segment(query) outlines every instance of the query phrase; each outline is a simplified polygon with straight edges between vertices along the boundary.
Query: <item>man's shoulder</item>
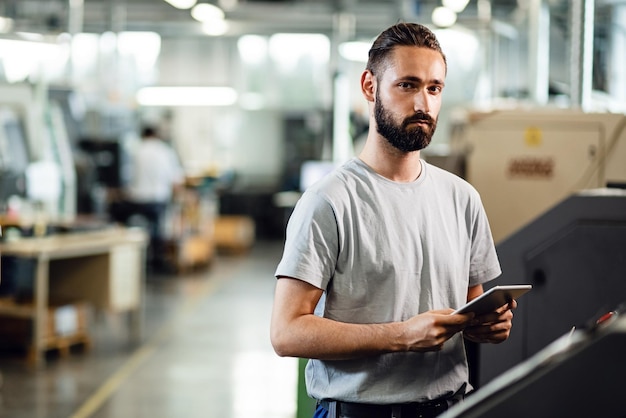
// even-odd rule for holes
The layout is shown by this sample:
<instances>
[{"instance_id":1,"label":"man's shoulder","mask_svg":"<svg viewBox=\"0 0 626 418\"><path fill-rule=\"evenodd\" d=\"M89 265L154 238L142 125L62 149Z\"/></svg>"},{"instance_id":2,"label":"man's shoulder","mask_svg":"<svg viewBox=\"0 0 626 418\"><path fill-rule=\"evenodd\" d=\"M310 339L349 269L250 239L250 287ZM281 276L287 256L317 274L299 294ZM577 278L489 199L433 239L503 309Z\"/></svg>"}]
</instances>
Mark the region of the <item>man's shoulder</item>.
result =
<instances>
[{"instance_id":1,"label":"man's shoulder","mask_svg":"<svg viewBox=\"0 0 626 418\"><path fill-rule=\"evenodd\" d=\"M427 163L428 178L436 182L436 187L445 187L450 189L473 197L477 197L479 193L472 184L460 176L435 165Z\"/></svg>"},{"instance_id":2,"label":"man's shoulder","mask_svg":"<svg viewBox=\"0 0 626 418\"><path fill-rule=\"evenodd\" d=\"M360 175L359 172L359 165L353 160L351 160L337 167L311 186L308 190L319 195L330 196L335 196L349 194L353 189L353 184Z\"/></svg>"}]
</instances>

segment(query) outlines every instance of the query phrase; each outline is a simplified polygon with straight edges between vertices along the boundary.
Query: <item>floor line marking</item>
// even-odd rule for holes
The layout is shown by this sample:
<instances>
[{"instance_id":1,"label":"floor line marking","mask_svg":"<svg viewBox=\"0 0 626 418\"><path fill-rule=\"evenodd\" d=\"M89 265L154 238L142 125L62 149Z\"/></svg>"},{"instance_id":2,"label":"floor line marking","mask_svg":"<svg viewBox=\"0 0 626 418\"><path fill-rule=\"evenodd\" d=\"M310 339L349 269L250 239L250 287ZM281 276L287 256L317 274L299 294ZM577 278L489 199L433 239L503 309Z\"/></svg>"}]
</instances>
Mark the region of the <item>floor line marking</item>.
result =
<instances>
[{"instance_id":1,"label":"floor line marking","mask_svg":"<svg viewBox=\"0 0 626 418\"><path fill-rule=\"evenodd\" d=\"M192 297L186 298L176 314L165 324L144 344L135 350L129 359L108 378L69 418L88 418L100 408L142 364L146 360L155 353L160 346L171 336L176 324L183 316L188 314L199 304L203 297L213 294L225 280L216 280L211 277L211 281L204 286L201 292L195 293Z\"/></svg>"}]
</instances>

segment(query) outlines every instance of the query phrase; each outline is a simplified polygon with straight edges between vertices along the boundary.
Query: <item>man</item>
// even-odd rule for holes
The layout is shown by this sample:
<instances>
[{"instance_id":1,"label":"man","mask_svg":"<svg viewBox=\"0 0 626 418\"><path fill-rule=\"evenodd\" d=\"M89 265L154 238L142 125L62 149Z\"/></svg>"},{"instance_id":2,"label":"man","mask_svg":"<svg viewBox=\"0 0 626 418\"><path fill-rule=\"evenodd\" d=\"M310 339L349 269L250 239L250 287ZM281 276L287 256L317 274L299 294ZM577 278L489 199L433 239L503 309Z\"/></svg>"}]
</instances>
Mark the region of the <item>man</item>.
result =
<instances>
[{"instance_id":1,"label":"man","mask_svg":"<svg viewBox=\"0 0 626 418\"><path fill-rule=\"evenodd\" d=\"M129 196L134 202L164 205L170 202L175 189L181 186L184 180L184 174L175 151L163 140L159 136L155 127L145 126L142 130L141 135L142 141L133 152L130 184L128 190Z\"/></svg>"},{"instance_id":2,"label":"man","mask_svg":"<svg viewBox=\"0 0 626 418\"><path fill-rule=\"evenodd\" d=\"M156 128L149 126L145 126L141 133L142 140L133 152L130 179L127 191L127 196L129 208L125 215L127 220L132 215L141 215L148 221L150 229L150 246L148 256L148 261L152 267L159 267L162 259L163 241L161 230L161 225L168 206L171 202L174 194L184 183L184 173L175 151L162 139L158 135Z\"/></svg>"},{"instance_id":3,"label":"man","mask_svg":"<svg viewBox=\"0 0 626 418\"><path fill-rule=\"evenodd\" d=\"M319 401L315 417L426 417L438 415L469 392L468 369L462 337L478 342L500 343L509 337L515 300L489 314L473 318L473 314L451 315L452 311L483 292L482 284L499 276L501 272L487 220L477 192L467 182L420 159L420 150L428 145L435 130L447 68L445 57L433 33L419 24L400 23L382 32L371 47L367 66L361 77L362 94L369 103L370 130L362 153L304 192L288 223L284 253L276 271L277 280L271 326L271 341L278 355L308 358L306 377L308 394Z\"/></svg>"}]
</instances>

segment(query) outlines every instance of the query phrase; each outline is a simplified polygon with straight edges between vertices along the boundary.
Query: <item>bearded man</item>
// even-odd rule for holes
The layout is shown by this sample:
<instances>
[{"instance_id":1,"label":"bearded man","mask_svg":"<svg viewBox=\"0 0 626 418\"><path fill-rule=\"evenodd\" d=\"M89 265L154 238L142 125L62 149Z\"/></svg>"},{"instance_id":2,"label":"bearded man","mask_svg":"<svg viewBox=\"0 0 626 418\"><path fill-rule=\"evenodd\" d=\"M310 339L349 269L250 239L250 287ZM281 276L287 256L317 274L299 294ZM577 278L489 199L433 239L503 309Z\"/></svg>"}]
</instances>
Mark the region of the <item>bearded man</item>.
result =
<instances>
[{"instance_id":1,"label":"bearded man","mask_svg":"<svg viewBox=\"0 0 626 418\"><path fill-rule=\"evenodd\" d=\"M306 382L309 395L318 401L314 417L436 417L471 390L463 338L477 342L498 343L509 338L515 300L486 315L452 314L453 309L483 293L483 284L502 274L487 219L477 191L461 178L429 164L420 158L420 151L429 145L437 124L447 69L446 59L433 32L419 24L399 23L383 31L374 42L361 81L362 94L369 105L369 133L362 152L308 189L300 199L288 223L283 255L275 274L277 278L270 334L277 355L307 358Z\"/></svg>"}]
</instances>

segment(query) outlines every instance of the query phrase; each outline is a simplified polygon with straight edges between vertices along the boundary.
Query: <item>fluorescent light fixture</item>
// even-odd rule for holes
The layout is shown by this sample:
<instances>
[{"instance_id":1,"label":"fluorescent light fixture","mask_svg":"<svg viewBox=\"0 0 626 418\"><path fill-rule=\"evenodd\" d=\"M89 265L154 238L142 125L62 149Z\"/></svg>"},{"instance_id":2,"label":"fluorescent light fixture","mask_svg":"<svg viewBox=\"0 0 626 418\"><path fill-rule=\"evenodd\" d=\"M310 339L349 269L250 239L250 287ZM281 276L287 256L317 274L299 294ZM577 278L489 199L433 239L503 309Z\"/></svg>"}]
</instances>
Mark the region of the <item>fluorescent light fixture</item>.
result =
<instances>
[{"instance_id":1,"label":"fluorescent light fixture","mask_svg":"<svg viewBox=\"0 0 626 418\"><path fill-rule=\"evenodd\" d=\"M53 63L63 66L69 58L69 50L59 45L52 43L10 39L0 39L0 64L4 69L4 75L9 83L14 83L22 81L33 74L38 74L42 65L49 65Z\"/></svg>"},{"instance_id":2,"label":"fluorescent light fixture","mask_svg":"<svg viewBox=\"0 0 626 418\"><path fill-rule=\"evenodd\" d=\"M218 0L218 3L221 8L225 10L234 10L238 5L238 0Z\"/></svg>"},{"instance_id":3,"label":"fluorescent light fixture","mask_svg":"<svg viewBox=\"0 0 626 418\"><path fill-rule=\"evenodd\" d=\"M361 62L367 62L369 50L373 44L370 42L366 42L352 41L350 42L344 42L339 45L339 52L341 56L345 59L350 61Z\"/></svg>"},{"instance_id":4,"label":"fluorescent light fixture","mask_svg":"<svg viewBox=\"0 0 626 418\"><path fill-rule=\"evenodd\" d=\"M453 25L456 21L457 17L456 13L452 10L446 7L438 7L433 10L431 19L434 24L439 27L449 27Z\"/></svg>"},{"instance_id":5,"label":"fluorescent light fixture","mask_svg":"<svg viewBox=\"0 0 626 418\"><path fill-rule=\"evenodd\" d=\"M434 32L442 48L449 57L456 57L455 69L457 65L465 71L469 72L474 70L478 64L479 56L480 43L474 31L456 27L457 28L449 28L435 29Z\"/></svg>"},{"instance_id":6,"label":"fluorescent light fixture","mask_svg":"<svg viewBox=\"0 0 626 418\"><path fill-rule=\"evenodd\" d=\"M197 0L164 0L168 3L174 7L180 9L189 9L193 7L196 4Z\"/></svg>"},{"instance_id":7,"label":"fluorescent light fixture","mask_svg":"<svg viewBox=\"0 0 626 418\"><path fill-rule=\"evenodd\" d=\"M219 36L225 34L227 31L229 26L227 21L223 20L210 20L202 22L202 31L206 34L212 36Z\"/></svg>"},{"instance_id":8,"label":"fluorescent light fixture","mask_svg":"<svg viewBox=\"0 0 626 418\"><path fill-rule=\"evenodd\" d=\"M120 32L117 36L117 50L122 55L133 57L139 70L144 72L152 70L155 65L160 53L161 45L161 39L160 35L154 32Z\"/></svg>"},{"instance_id":9,"label":"fluorescent light fixture","mask_svg":"<svg viewBox=\"0 0 626 418\"><path fill-rule=\"evenodd\" d=\"M240 57L243 62L250 64L260 64L266 59L268 52L268 41L265 37L257 35L243 35L237 40L237 45Z\"/></svg>"},{"instance_id":10,"label":"fluorescent light fixture","mask_svg":"<svg viewBox=\"0 0 626 418\"><path fill-rule=\"evenodd\" d=\"M202 23L202 30L205 34L213 36L220 36L227 32L228 28L228 24L225 20L225 14L220 8L212 4L206 3L199 3L191 9L191 16Z\"/></svg>"},{"instance_id":11,"label":"fluorescent light fixture","mask_svg":"<svg viewBox=\"0 0 626 418\"><path fill-rule=\"evenodd\" d=\"M469 0L442 0L442 5L447 8L455 12L455 13L459 13L463 11L465 9L469 2Z\"/></svg>"},{"instance_id":12,"label":"fluorescent light fixture","mask_svg":"<svg viewBox=\"0 0 626 418\"><path fill-rule=\"evenodd\" d=\"M137 94L137 100L140 105L147 106L226 106L233 105L237 100L237 93L233 88L227 87L171 87L164 86L160 87L146 87L139 90Z\"/></svg>"},{"instance_id":13,"label":"fluorescent light fixture","mask_svg":"<svg viewBox=\"0 0 626 418\"><path fill-rule=\"evenodd\" d=\"M281 70L289 72L295 69L300 59L306 56L310 58L314 64L320 64L325 65L330 60L330 40L324 34L305 34L283 33L276 33L269 38L269 53L271 58L277 63Z\"/></svg>"},{"instance_id":14,"label":"fluorescent light fixture","mask_svg":"<svg viewBox=\"0 0 626 418\"><path fill-rule=\"evenodd\" d=\"M191 16L195 19L201 22L216 20L224 20L225 16L224 12L218 7L214 5L207 3L199 3L192 8L191 12Z\"/></svg>"}]
</instances>

